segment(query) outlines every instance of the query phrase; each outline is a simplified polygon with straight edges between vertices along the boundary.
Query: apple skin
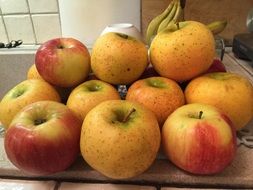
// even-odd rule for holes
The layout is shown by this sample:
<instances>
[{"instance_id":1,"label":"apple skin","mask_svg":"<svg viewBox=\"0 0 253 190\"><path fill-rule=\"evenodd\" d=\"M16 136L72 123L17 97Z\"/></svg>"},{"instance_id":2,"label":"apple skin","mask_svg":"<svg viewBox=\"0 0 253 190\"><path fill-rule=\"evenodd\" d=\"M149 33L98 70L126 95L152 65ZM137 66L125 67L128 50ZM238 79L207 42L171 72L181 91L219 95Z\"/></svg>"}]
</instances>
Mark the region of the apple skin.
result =
<instances>
[{"instance_id":1,"label":"apple skin","mask_svg":"<svg viewBox=\"0 0 253 190\"><path fill-rule=\"evenodd\" d=\"M36 67L40 75L48 82L54 85L62 87L74 87L83 82L87 78L90 71L90 55L88 50L84 44L77 40L72 38L56 38L48 41L42 44L38 49L35 55L35 61Z\"/></svg>"},{"instance_id":2,"label":"apple skin","mask_svg":"<svg viewBox=\"0 0 253 190\"><path fill-rule=\"evenodd\" d=\"M79 145L80 141L81 121L63 104L52 101L39 101L28 105L21 110L14 118L9 128L6 133L4 141L4 145L6 153L10 161L18 168L27 173L34 175L47 175L62 171L68 168L76 159L80 152ZM35 124L40 120L45 120L45 121Z\"/></svg>"},{"instance_id":3,"label":"apple skin","mask_svg":"<svg viewBox=\"0 0 253 190\"><path fill-rule=\"evenodd\" d=\"M135 101L140 103L145 106L152 111L153 111L156 116L160 126L162 126L164 122L171 113L176 109L181 106L185 104L184 94L179 85L174 81L170 79L162 77L150 77L148 78L139 80L133 83L127 91L126 100Z\"/></svg>"},{"instance_id":4,"label":"apple skin","mask_svg":"<svg viewBox=\"0 0 253 190\"><path fill-rule=\"evenodd\" d=\"M187 21L183 22L179 22L179 30L176 24L170 26L175 28L166 30L157 34L153 40L150 47L150 60L154 68L159 74L161 76L172 79L178 82L181 82L189 80L203 73L208 70L212 63L215 56L215 41L213 35L209 29L203 24L195 21Z\"/></svg>"},{"instance_id":5,"label":"apple skin","mask_svg":"<svg viewBox=\"0 0 253 190\"><path fill-rule=\"evenodd\" d=\"M61 98L61 102L65 104L66 103L69 96L69 95L73 89L74 88L66 88L53 85L53 86L56 90L60 96ZM27 79L38 79L46 81L43 78L38 72L35 64L32 64L28 70L27 73Z\"/></svg>"},{"instance_id":6,"label":"apple skin","mask_svg":"<svg viewBox=\"0 0 253 190\"><path fill-rule=\"evenodd\" d=\"M109 100L101 103L91 110L86 116L82 126L80 144L82 156L90 166L109 178L118 179L124 179L131 178L140 174L147 170L151 165L155 159L160 146L160 142L161 138L159 126L155 115L148 109L138 103L125 100ZM135 111L131 113L127 120L123 123L123 118L130 113L133 108Z\"/></svg>"},{"instance_id":7,"label":"apple skin","mask_svg":"<svg viewBox=\"0 0 253 190\"><path fill-rule=\"evenodd\" d=\"M79 119L83 121L83 120L88 112L97 105L102 102L106 100L115 100L120 99L120 96L117 90L113 86L108 83L104 82L100 80L90 80L81 84L74 89L73 90L70 94L67 101L66 105L74 112Z\"/></svg>"},{"instance_id":8,"label":"apple skin","mask_svg":"<svg viewBox=\"0 0 253 190\"><path fill-rule=\"evenodd\" d=\"M187 103L203 103L215 106L220 109L227 114L234 124L237 130L239 130L245 126L253 117L253 87L249 80L239 75L234 73L222 72L213 73L209 73L198 77L190 81L185 90L185 97Z\"/></svg>"},{"instance_id":9,"label":"apple skin","mask_svg":"<svg viewBox=\"0 0 253 190\"><path fill-rule=\"evenodd\" d=\"M109 32L99 37L94 44L91 56L91 67L96 77L102 80L111 84L117 85L124 84L129 84L137 79L141 76L148 64L148 51L144 43L130 36L124 34Z\"/></svg>"},{"instance_id":10,"label":"apple skin","mask_svg":"<svg viewBox=\"0 0 253 190\"><path fill-rule=\"evenodd\" d=\"M236 154L237 145L235 129L229 118L219 110L213 106L202 104L187 104L174 111L167 119L162 129L162 145L165 153L169 160L181 169L194 174L210 175L222 172L233 160ZM201 119L198 118L201 110L203 113Z\"/></svg>"},{"instance_id":11,"label":"apple skin","mask_svg":"<svg viewBox=\"0 0 253 190\"><path fill-rule=\"evenodd\" d=\"M21 82L7 92L2 99L0 103L0 120L5 128L6 129L8 128L14 116L24 107L29 104L37 101L46 100L50 100L58 102L61 102L60 97L57 91L48 83L42 80L38 79L30 79Z\"/></svg>"},{"instance_id":12,"label":"apple skin","mask_svg":"<svg viewBox=\"0 0 253 190\"><path fill-rule=\"evenodd\" d=\"M216 59L214 59L212 64L205 73L220 72L226 72L226 69L224 65L221 61L222 60Z\"/></svg>"}]
</instances>

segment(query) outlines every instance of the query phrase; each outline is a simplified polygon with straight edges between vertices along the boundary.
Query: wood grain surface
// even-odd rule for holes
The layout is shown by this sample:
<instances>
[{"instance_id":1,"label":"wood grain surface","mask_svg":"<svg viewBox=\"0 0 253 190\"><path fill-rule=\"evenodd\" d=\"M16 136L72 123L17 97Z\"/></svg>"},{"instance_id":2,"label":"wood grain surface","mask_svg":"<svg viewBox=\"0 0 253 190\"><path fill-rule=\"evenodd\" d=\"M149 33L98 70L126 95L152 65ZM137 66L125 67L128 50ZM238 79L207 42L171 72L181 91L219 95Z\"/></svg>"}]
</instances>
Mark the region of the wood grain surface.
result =
<instances>
[{"instance_id":1,"label":"wood grain surface","mask_svg":"<svg viewBox=\"0 0 253 190\"><path fill-rule=\"evenodd\" d=\"M209 1L205 0L186 0L185 13L185 20L195 20L207 24L213 21L218 20L227 20L228 24L226 28L220 35L222 37L227 40L231 41L234 35L238 33L243 33L247 32L246 20L248 13L253 6L253 0L213 0ZM148 24L151 20L153 18L160 13L167 7L171 0L142 0L142 33L145 34Z\"/></svg>"}]
</instances>

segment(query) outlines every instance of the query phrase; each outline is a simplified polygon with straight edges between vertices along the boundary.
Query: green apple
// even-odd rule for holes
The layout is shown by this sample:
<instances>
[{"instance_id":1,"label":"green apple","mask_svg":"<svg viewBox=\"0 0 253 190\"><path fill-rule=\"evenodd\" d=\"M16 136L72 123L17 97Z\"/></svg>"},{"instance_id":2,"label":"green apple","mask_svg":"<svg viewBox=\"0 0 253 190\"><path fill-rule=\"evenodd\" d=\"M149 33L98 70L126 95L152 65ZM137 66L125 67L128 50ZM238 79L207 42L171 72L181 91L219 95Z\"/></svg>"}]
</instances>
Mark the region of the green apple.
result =
<instances>
[{"instance_id":1,"label":"green apple","mask_svg":"<svg viewBox=\"0 0 253 190\"><path fill-rule=\"evenodd\" d=\"M101 103L91 110L86 116L82 126L80 143L81 153L86 162L93 168L108 177L116 179L124 179L136 176L147 170L152 164L156 157L160 144L160 129L156 118L152 111L151 111L142 105L138 103L125 100L109 100Z\"/></svg>"},{"instance_id":2,"label":"green apple","mask_svg":"<svg viewBox=\"0 0 253 190\"><path fill-rule=\"evenodd\" d=\"M60 102L61 100L59 95L57 91L48 83L42 80L38 79L31 79L23 81L22 82L18 84L6 93L6 94L2 99L0 103L0 120L5 128L6 129L8 128L13 118L22 108L31 103L42 100L50 100Z\"/></svg>"},{"instance_id":3,"label":"green apple","mask_svg":"<svg viewBox=\"0 0 253 190\"><path fill-rule=\"evenodd\" d=\"M99 37L96 41L93 47L91 55L91 67L96 77L102 80L112 84L129 84L137 79L141 76L148 64L148 51L144 43L128 35L119 33L109 32Z\"/></svg>"},{"instance_id":4,"label":"green apple","mask_svg":"<svg viewBox=\"0 0 253 190\"><path fill-rule=\"evenodd\" d=\"M81 120L83 120L88 112L94 107L100 103L106 100L120 99L120 96L117 90L113 86L108 83L104 82L100 80L91 80L83 83L76 87L70 94L68 98L66 106L67 105L76 115Z\"/></svg>"}]
</instances>

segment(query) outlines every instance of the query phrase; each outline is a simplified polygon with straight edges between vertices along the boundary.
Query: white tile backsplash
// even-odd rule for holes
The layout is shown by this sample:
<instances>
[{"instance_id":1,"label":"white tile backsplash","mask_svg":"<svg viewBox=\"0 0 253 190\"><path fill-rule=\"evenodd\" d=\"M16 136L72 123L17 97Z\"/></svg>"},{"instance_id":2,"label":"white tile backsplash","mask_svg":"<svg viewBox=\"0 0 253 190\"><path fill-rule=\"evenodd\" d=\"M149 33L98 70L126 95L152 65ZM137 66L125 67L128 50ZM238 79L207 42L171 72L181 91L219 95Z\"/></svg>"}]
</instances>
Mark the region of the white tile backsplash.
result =
<instances>
[{"instance_id":1,"label":"white tile backsplash","mask_svg":"<svg viewBox=\"0 0 253 190\"><path fill-rule=\"evenodd\" d=\"M44 43L44 42L53 38L60 37L61 35L60 21L59 18L58 14L40 14L36 15L32 15L32 19L36 36L37 42L38 43Z\"/></svg>"},{"instance_id":2,"label":"white tile backsplash","mask_svg":"<svg viewBox=\"0 0 253 190\"><path fill-rule=\"evenodd\" d=\"M27 2L26 0L0 0L0 5L2 12L2 14L6 14L21 13L28 13L29 11L28 7Z\"/></svg>"},{"instance_id":3,"label":"white tile backsplash","mask_svg":"<svg viewBox=\"0 0 253 190\"><path fill-rule=\"evenodd\" d=\"M79 35L86 39L82 41L92 42L89 45L91 46L97 36L101 33L103 28L107 25L122 22L129 22L135 25L139 30L141 26L140 24L141 14L140 0L130 0L126 1L122 0L97 0L97 3L90 0L11 0L0 0L0 42L8 43L9 41L14 40L22 39L25 44L38 45L52 38L64 36L72 37L78 39ZM66 11L73 7L74 17L70 11ZM83 8L78 5L81 4L85 6ZM88 30L91 34L89 36ZM81 16L78 16L80 12Z\"/></svg>"},{"instance_id":4,"label":"white tile backsplash","mask_svg":"<svg viewBox=\"0 0 253 190\"><path fill-rule=\"evenodd\" d=\"M7 43L8 41L7 35L5 29L2 17L0 15L0 42Z\"/></svg>"},{"instance_id":5,"label":"white tile backsplash","mask_svg":"<svg viewBox=\"0 0 253 190\"><path fill-rule=\"evenodd\" d=\"M30 9L31 14L32 13L57 13L58 11L58 5L57 0L28 0Z\"/></svg>"},{"instance_id":6,"label":"white tile backsplash","mask_svg":"<svg viewBox=\"0 0 253 190\"><path fill-rule=\"evenodd\" d=\"M31 20L30 15L5 15L7 16L3 16L5 24L9 38L9 40L23 40L23 43L26 44L35 44L35 38L33 30L33 28Z\"/></svg>"}]
</instances>

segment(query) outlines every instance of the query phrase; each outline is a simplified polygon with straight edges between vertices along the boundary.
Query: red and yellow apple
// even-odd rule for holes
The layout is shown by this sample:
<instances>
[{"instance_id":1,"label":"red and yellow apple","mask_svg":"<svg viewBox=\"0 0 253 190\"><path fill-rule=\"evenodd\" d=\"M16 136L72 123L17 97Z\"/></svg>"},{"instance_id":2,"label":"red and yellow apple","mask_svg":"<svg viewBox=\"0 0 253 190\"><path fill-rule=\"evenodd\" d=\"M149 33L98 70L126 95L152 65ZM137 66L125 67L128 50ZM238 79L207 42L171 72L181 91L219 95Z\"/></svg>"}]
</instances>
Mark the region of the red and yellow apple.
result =
<instances>
[{"instance_id":1,"label":"red and yellow apple","mask_svg":"<svg viewBox=\"0 0 253 190\"><path fill-rule=\"evenodd\" d=\"M226 68L222 62L222 61L218 59L214 59L212 64L205 73L220 72L226 72Z\"/></svg>"},{"instance_id":2,"label":"red and yellow apple","mask_svg":"<svg viewBox=\"0 0 253 190\"><path fill-rule=\"evenodd\" d=\"M120 99L120 96L117 90L113 86L108 83L104 82L100 80L90 80L81 84L74 89L73 90L70 94L67 101L66 105L74 112L79 119L83 121L83 120L88 112L97 105L102 102L106 100L115 100Z\"/></svg>"},{"instance_id":3,"label":"red and yellow apple","mask_svg":"<svg viewBox=\"0 0 253 190\"><path fill-rule=\"evenodd\" d=\"M52 101L40 101L30 104L25 107L16 115L11 123L9 128L5 134L4 143L5 150L8 158L16 167L25 172L35 175L47 175L62 171L68 168L76 159L80 152L79 146L80 140L80 134L82 123L64 104Z\"/></svg>"},{"instance_id":4,"label":"red and yellow apple","mask_svg":"<svg viewBox=\"0 0 253 190\"><path fill-rule=\"evenodd\" d=\"M42 100L50 100L60 102L60 97L57 91L48 83L42 80L38 79L30 79L21 82L14 87L5 94L0 103L0 120L5 128L6 129L8 128L13 118L22 108L31 103Z\"/></svg>"},{"instance_id":5,"label":"red and yellow apple","mask_svg":"<svg viewBox=\"0 0 253 190\"><path fill-rule=\"evenodd\" d=\"M119 33L109 32L99 37L94 44L91 56L91 66L92 70L96 76L99 79L112 84L129 84L137 79L141 76L148 64L148 51L144 43L128 35Z\"/></svg>"},{"instance_id":6,"label":"red and yellow apple","mask_svg":"<svg viewBox=\"0 0 253 190\"><path fill-rule=\"evenodd\" d=\"M39 73L43 78L43 79L52 84L57 86L64 87L74 87L79 84L83 82L87 78L90 71L90 55L88 50L84 44L77 40L72 38L56 38L48 41L42 44L37 51L35 55L35 61L36 67Z\"/></svg>"},{"instance_id":7,"label":"red and yellow apple","mask_svg":"<svg viewBox=\"0 0 253 190\"><path fill-rule=\"evenodd\" d=\"M81 153L86 162L93 168L109 178L118 179L124 179L136 176L147 170L151 165L155 159L160 146L160 129L156 117L149 109L138 103L125 100L109 100L101 103L91 110L86 116L82 126L80 143Z\"/></svg>"},{"instance_id":8,"label":"red and yellow apple","mask_svg":"<svg viewBox=\"0 0 253 190\"><path fill-rule=\"evenodd\" d=\"M185 90L185 97L187 103L203 103L215 106L220 109L227 114L234 124L237 130L243 128L253 117L253 87L249 80L237 74L231 73L221 72L216 73L211 73L203 75L192 80L187 86Z\"/></svg>"},{"instance_id":9,"label":"red and yellow apple","mask_svg":"<svg viewBox=\"0 0 253 190\"><path fill-rule=\"evenodd\" d=\"M145 106L152 111L153 111L157 118L160 126L162 126L164 122L171 113L176 109L181 106L185 104L184 94L179 85L174 81L170 79L163 77L150 77L148 78L139 80L133 83L127 91L126 100L135 101L140 103Z\"/></svg>"},{"instance_id":10,"label":"red and yellow apple","mask_svg":"<svg viewBox=\"0 0 253 190\"><path fill-rule=\"evenodd\" d=\"M235 156L237 147L235 129L229 118L217 108L213 106L205 104L187 104L177 109L167 118L162 129L162 144L165 154L172 163L184 170L194 174L204 174L206 175L219 173L231 164Z\"/></svg>"},{"instance_id":11,"label":"red and yellow apple","mask_svg":"<svg viewBox=\"0 0 253 190\"><path fill-rule=\"evenodd\" d=\"M150 47L150 59L152 64L155 69L161 76L169 78L179 82L190 80L195 77L205 72L211 65L215 56L215 41L213 35L209 29L203 24L195 21L187 21L183 22L180 22L176 24L171 24L169 28L157 34L153 40Z\"/></svg>"}]
</instances>

